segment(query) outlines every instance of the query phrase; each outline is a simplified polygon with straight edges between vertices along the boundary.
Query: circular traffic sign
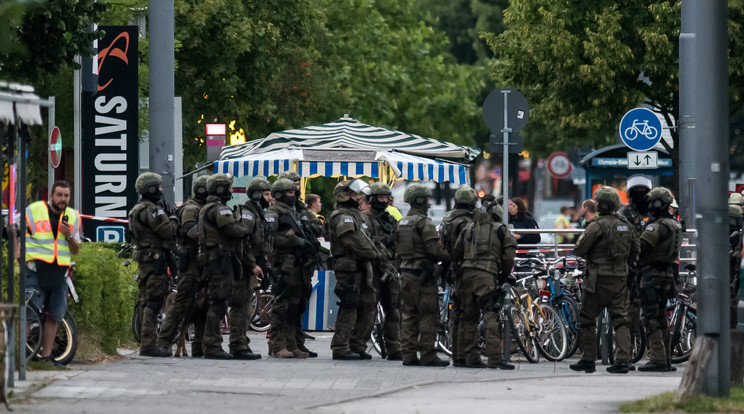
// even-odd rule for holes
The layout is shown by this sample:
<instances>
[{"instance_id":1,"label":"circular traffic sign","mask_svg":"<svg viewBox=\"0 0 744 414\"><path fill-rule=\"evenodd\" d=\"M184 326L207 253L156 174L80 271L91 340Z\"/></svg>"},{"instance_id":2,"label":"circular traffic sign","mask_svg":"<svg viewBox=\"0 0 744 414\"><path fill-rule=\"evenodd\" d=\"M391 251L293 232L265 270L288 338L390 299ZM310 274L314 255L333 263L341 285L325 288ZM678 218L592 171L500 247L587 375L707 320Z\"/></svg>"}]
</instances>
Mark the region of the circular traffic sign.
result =
<instances>
[{"instance_id":1,"label":"circular traffic sign","mask_svg":"<svg viewBox=\"0 0 744 414\"><path fill-rule=\"evenodd\" d=\"M654 112L645 108L636 108L627 112L623 117L619 126L619 133L622 140L626 146L635 151L643 151L648 150L657 145L661 138L662 130L661 122Z\"/></svg>"},{"instance_id":2,"label":"circular traffic sign","mask_svg":"<svg viewBox=\"0 0 744 414\"><path fill-rule=\"evenodd\" d=\"M564 152L553 152L549 157L547 161L549 173L555 178L560 179L566 178L570 175L572 170L572 166L567 154Z\"/></svg>"},{"instance_id":3,"label":"circular traffic sign","mask_svg":"<svg viewBox=\"0 0 744 414\"><path fill-rule=\"evenodd\" d=\"M49 141L49 158L53 168L59 167L61 159L62 153L62 144L61 133L58 127L54 126L50 134Z\"/></svg>"},{"instance_id":4,"label":"circular traffic sign","mask_svg":"<svg viewBox=\"0 0 744 414\"><path fill-rule=\"evenodd\" d=\"M521 130L526 124L529 118L529 105L527 100L521 93L514 89L496 89L489 94L483 104L482 109L482 115L485 123L490 130L497 133L502 132L506 122L508 127L515 133Z\"/></svg>"}]
</instances>

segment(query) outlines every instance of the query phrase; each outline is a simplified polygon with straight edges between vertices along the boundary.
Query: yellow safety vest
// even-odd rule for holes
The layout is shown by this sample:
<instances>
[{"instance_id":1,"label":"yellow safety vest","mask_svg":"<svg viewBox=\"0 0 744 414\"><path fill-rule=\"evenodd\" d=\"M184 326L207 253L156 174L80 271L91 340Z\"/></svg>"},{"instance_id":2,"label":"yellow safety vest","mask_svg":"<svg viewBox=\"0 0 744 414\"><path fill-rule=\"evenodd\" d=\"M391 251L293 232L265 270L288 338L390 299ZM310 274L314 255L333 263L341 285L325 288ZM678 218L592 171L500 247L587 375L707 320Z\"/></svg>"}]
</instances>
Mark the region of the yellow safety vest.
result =
<instances>
[{"instance_id":1,"label":"yellow safety vest","mask_svg":"<svg viewBox=\"0 0 744 414\"><path fill-rule=\"evenodd\" d=\"M26 241L26 261L39 260L49 263L54 263L56 257L57 264L61 266L69 266L71 262L71 254L68 243L63 234L58 231L56 240L54 237L50 220L47 203L43 201L38 201L29 205L26 210L26 218L28 226ZM74 209L67 207L62 215L60 215L60 225L64 216L68 215L68 224L72 227L71 235L79 234L79 221L78 214Z\"/></svg>"}]
</instances>

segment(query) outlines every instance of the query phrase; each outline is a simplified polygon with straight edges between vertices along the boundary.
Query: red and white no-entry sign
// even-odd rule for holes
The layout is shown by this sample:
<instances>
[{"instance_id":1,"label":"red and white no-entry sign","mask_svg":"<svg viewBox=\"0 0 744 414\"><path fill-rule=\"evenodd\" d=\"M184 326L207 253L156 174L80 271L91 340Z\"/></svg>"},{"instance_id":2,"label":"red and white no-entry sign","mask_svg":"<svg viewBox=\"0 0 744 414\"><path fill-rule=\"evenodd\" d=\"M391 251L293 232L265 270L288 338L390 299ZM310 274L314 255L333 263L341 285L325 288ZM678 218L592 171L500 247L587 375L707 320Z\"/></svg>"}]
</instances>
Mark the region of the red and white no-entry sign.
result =
<instances>
[{"instance_id":1,"label":"red and white no-entry sign","mask_svg":"<svg viewBox=\"0 0 744 414\"><path fill-rule=\"evenodd\" d=\"M571 174L572 166L567 154L564 152L553 152L549 157L547 161L548 170L553 177L559 179L567 178Z\"/></svg>"},{"instance_id":2,"label":"red and white no-entry sign","mask_svg":"<svg viewBox=\"0 0 744 414\"><path fill-rule=\"evenodd\" d=\"M58 127L54 126L50 134L49 141L49 158L53 168L59 167L61 161L62 151L62 142L61 133Z\"/></svg>"}]
</instances>

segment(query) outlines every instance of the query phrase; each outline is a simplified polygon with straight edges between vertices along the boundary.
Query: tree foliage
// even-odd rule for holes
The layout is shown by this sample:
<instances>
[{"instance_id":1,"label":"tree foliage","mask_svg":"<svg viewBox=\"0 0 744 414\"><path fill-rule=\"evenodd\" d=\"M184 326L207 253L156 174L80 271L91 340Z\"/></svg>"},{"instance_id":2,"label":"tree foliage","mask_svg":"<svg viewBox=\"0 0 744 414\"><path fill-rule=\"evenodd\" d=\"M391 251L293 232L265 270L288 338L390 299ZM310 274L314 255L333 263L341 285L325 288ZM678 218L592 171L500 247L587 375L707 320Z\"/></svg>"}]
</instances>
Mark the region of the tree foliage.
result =
<instances>
[{"instance_id":1,"label":"tree foliage","mask_svg":"<svg viewBox=\"0 0 744 414\"><path fill-rule=\"evenodd\" d=\"M553 0L513 0L505 13L506 31L500 35L492 34L484 35L498 59L492 68L493 77L502 85L514 86L525 94L531 105L530 123L525 130L525 147L539 155L585 144L599 147L615 142L616 128L625 111L645 102L649 103L673 125L679 114L679 91L678 62L681 7L679 1L633 1L620 3L608 0L579 1ZM744 65L742 61L741 2L730 4L729 29L729 49L731 108L733 113L740 107ZM679 141L677 130L671 130L675 146L670 151L676 161Z\"/></svg>"}]
</instances>

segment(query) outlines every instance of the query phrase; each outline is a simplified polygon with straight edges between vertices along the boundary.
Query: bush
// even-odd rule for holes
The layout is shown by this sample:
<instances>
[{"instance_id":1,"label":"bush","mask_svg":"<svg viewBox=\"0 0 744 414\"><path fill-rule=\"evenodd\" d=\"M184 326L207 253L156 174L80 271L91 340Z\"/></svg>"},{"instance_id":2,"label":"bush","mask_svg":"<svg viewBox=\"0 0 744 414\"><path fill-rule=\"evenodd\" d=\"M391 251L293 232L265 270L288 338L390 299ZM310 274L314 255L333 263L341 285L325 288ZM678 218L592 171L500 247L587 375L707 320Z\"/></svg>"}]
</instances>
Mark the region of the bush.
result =
<instances>
[{"instance_id":1,"label":"bush","mask_svg":"<svg viewBox=\"0 0 744 414\"><path fill-rule=\"evenodd\" d=\"M76 264L74 275L74 282L80 299L79 303L70 303L69 308L77 323L79 332L88 338L94 345L98 345L103 352L112 355L116 354L116 347L132 342L131 323L133 308L138 296L138 286L132 276L137 270L133 268L129 269L122 265L122 259L117 256L116 251L105 243L83 243L78 255L74 257Z\"/></svg>"}]
</instances>

